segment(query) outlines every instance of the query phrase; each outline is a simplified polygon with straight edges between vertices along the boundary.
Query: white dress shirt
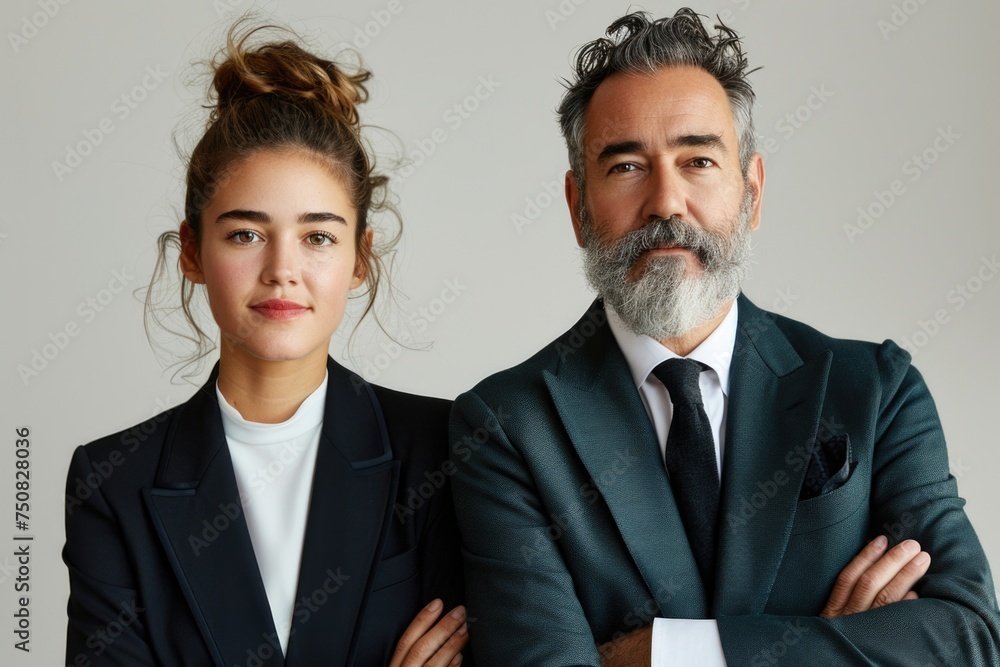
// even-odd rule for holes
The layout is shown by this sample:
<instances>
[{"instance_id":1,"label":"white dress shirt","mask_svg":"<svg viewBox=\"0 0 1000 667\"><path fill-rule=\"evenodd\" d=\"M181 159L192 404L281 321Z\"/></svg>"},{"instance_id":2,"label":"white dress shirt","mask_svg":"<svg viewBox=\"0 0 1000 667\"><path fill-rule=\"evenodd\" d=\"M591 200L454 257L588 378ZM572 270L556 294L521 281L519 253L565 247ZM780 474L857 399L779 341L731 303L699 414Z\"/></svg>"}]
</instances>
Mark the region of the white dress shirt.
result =
<instances>
[{"instance_id":1,"label":"white dress shirt","mask_svg":"<svg viewBox=\"0 0 1000 667\"><path fill-rule=\"evenodd\" d=\"M227 402L216 384L216 390L226 437L234 468L238 488L254 552L282 650L286 654L293 614L316 457L326 403L327 375L319 387L304 400L292 417L282 423L272 424L247 421Z\"/></svg>"},{"instance_id":2,"label":"white dress shirt","mask_svg":"<svg viewBox=\"0 0 1000 667\"><path fill-rule=\"evenodd\" d=\"M679 356L649 336L639 336L628 330L614 310L606 304L609 326L623 354L655 431L663 460L672 414L672 405L666 388L651 372L664 361ZM723 321L705 340L686 357L704 364L710 368L699 375L699 384L703 402L713 433L720 479L725 442L725 427L728 402L729 376L737 329L737 305L734 301ZM651 667L727 667L715 619L670 619L656 618L653 622Z\"/></svg>"}]
</instances>

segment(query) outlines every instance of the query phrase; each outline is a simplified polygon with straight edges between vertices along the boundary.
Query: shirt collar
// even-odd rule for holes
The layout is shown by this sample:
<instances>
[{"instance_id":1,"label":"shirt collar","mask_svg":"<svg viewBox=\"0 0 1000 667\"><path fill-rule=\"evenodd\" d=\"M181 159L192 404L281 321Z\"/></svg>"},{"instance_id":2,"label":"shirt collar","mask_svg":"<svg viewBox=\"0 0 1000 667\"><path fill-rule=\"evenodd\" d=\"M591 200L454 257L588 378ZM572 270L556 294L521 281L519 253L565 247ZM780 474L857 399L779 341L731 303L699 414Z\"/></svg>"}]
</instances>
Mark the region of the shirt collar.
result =
<instances>
[{"instance_id":1,"label":"shirt collar","mask_svg":"<svg viewBox=\"0 0 1000 667\"><path fill-rule=\"evenodd\" d=\"M297 438L309 432L322 424L325 411L329 372L326 371L322 382L310 395L305 398L296 411L288 420L277 424L254 422L244 419L238 410L229 404L221 392L216 381L216 393L221 413L224 431L227 436L249 444L276 444Z\"/></svg>"},{"instance_id":2,"label":"shirt collar","mask_svg":"<svg viewBox=\"0 0 1000 667\"><path fill-rule=\"evenodd\" d=\"M667 359L678 358L678 355L647 335L638 335L629 330L611 306L605 303L610 328L625 358L637 389L644 384L654 368ZM738 309L736 300L734 300L726 316L714 331L685 358L694 359L706 365L716 372L724 395L728 396L729 384L729 374L736 337Z\"/></svg>"}]
</instances>

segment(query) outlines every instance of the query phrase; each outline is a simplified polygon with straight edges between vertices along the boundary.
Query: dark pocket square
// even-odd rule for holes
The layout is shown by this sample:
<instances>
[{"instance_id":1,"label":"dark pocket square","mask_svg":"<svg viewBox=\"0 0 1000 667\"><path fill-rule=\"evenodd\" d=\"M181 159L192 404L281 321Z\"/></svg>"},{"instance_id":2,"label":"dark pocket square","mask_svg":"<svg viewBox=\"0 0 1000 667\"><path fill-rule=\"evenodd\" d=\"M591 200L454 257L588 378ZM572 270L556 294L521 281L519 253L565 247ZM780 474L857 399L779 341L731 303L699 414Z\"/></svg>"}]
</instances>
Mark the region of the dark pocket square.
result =
<instances>
[{"instance_id":1,"label":"dark pocket square","mask_svg":"<svg viewBox=\"0 0 1000 667\"><path fill-rule=\"evenodd\" d=\"M818 441L811 455L805 479L800 494L799 501L817 497L830 492L843 485L848 479L857 463L851 461L849 438L846 434L842 434Z\"/></svg>"}]
</instances>

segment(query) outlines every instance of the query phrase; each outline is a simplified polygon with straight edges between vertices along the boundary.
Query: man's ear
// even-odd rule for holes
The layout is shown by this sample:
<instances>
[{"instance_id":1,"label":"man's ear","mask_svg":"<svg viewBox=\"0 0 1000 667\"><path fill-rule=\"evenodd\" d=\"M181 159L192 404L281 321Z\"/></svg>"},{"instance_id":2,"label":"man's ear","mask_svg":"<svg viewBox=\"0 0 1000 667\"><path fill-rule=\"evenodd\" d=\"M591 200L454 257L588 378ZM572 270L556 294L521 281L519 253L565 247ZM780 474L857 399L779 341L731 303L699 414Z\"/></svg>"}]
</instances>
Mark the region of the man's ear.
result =
<instances>
[{"instance_id":1,"label":"man's ear","mask_svg":"<svg viewBox=\"0 0 1000 667\"><path fill-rule=\"evenodd\" d=\"M181 244L180 264L183 275L194 284L205 284L204 272L201 265L199 250L194 229L184 220L181 224L179 232Z\"/></svg>"},{"instance_id":2,"label":"man's ear","mask_svg":"<svg viewBox=\"0 0 1000 667\"><path fill-rule=\"evenodd\" d=\"M369 259L372 255L373 231L371 227L368 227L360 240L360 246L357 253L354 275L350 287L353 290L365 283L369 269Z\"/></svg>"},{"instance_id":3,"label":"man's ear","mask_svg":"<svg viewBox=\"0 0 1000 667\"><path fill-rule=\"evenodd\" d=\"M762 155L758 151L752 155L747 171L747 185L753 194L753 201L752 212L750 220L750 231L756 231L759 227L764 185L765 183L765 169Z\"/></svg>"},{"instance_id":4,"label":"man's ear","mask_svg":"<svg viewBox=\"0 0 1000 667\"><path fill-rule=\"evenodd\" d=\"M566 172L565 179L565 194L570 213L576 239L579 246L584 247L581 230L581 222L579 218L581 192L575 177L574 172L571 170Z\"/></svg>"}]
</instances>

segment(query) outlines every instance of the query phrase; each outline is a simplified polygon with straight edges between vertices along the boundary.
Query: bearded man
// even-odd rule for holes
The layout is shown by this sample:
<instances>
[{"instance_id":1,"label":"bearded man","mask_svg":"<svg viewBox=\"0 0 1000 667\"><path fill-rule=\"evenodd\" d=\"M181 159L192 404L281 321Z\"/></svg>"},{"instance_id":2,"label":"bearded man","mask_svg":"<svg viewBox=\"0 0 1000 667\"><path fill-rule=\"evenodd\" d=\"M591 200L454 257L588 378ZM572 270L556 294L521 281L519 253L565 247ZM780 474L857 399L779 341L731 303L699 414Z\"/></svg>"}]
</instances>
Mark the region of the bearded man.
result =
<instances>
[{"instance_id":1,"label":"bearded man","mask_svg":"<svg viewBox=\"0 0 1000 667\"><path fill-rule=\"evenodd\" d=\"M581 50L558 113L571 158L565 192L578 242L584 250L587 277L600 296L572 329L527 361L485 380L457 399L452 414L454 497L464 544L471 645L479 665L506 667L630 665L967 665L1000 665L1000 624L990 568L957 494L936 409L921 377L899 346L833 339L795 321L759 310L740 291L750 252L750 234L759 227L765 167L754 147L753 94L739 37L724 25L711 35L695 12L683 8L675 16L654 21L641 12L625 16Z\"/></svg>"}]
</instances>

